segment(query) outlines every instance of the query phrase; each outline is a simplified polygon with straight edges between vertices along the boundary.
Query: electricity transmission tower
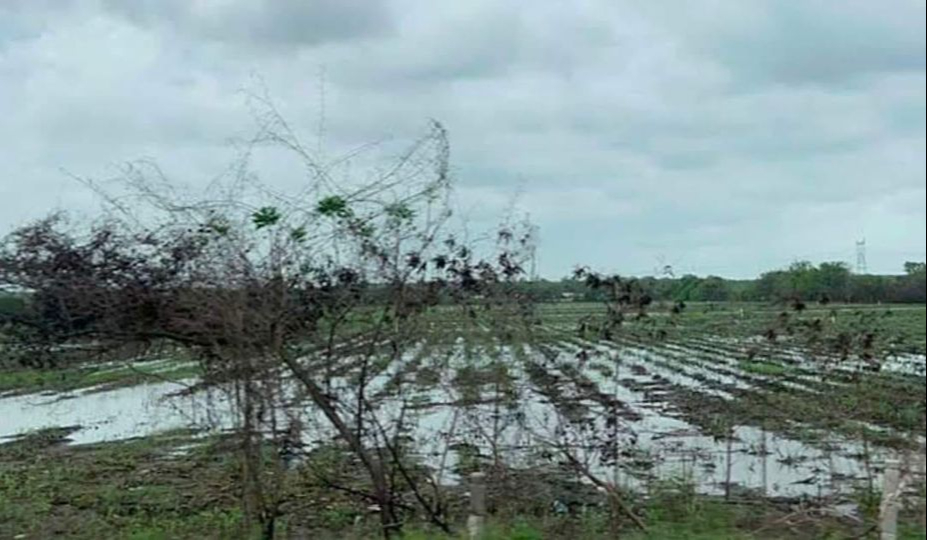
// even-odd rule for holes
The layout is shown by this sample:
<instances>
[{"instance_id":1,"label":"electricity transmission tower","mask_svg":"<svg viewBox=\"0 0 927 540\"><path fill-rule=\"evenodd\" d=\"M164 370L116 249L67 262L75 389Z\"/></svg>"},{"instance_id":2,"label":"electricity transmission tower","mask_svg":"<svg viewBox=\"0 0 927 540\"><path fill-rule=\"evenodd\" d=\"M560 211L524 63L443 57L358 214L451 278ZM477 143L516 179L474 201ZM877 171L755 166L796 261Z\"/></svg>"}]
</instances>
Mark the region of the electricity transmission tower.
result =
<instances>
[{"instance_id":1,"label":"electricity transmission tower","mask_svg":"<svg viewBox=\"0 0 927 540\"><path fill-rule=\"evenodd\" d=\"M856 274L867 274L866 249L866 244L865 239L861 239L856 241Z\"/></svg>"}]
</instances>

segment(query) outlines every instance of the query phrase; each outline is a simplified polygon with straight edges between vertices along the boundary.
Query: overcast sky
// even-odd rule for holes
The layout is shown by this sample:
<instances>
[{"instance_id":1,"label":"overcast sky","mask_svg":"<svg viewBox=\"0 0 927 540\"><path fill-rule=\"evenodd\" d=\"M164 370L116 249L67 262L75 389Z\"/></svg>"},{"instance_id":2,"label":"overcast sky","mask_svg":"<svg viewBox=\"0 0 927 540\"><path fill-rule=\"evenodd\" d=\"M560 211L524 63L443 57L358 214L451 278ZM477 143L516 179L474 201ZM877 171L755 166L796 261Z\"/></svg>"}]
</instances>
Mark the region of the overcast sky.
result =
<instances>
[{"instance_id":1,"label":"overcast sky","mask_svg":"<svg viewBox=\"0 0 927 540\"><path fill-rule=\"evenodd\" d=\"M798 259L855 261L855 240L865 237L870 272L899 272L904 260L925 260L925 0L578 2L267 0L1 0L0 5L0 234L56 208L90 212L93 197L62 170L95 178L110 178L124 161L152 157L178 182L207 183L233 155L226 140L245 134L254 125L242 94L259 77L288 120L311 138L318 134L321 87L324 91L323 152L332 154L368 141L414 139L432 117L443 122L451 135L453 168L462 213L479 223L501 213L513 197L541 228L540 271L546 277L562 277L577 263L625 273L645 273L669 263L679 272L745 277ZM300 185L298 173L257 169L264 181L284 189Z\"/></svg>"}]
</instances>

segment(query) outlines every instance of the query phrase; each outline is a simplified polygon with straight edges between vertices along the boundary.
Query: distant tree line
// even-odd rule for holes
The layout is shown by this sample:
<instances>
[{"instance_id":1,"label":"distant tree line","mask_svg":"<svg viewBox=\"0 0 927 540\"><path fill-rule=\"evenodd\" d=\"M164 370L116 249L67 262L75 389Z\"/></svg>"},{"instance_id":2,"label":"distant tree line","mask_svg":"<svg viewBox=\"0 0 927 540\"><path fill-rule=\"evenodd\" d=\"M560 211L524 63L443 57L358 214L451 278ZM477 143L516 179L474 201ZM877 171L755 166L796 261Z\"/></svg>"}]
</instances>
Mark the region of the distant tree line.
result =
<instances>
[{"instance_id":1,"label":"distant tree line","mask_svg":"<svg viewBox=\"0 0 927 540\"><path fill-rule=\"evenodd\" d=\"M927 279L924 262L905 262L903 275L886 275L854 274L845 262L824 262L818 265L805 261L794 263L785 269L767 271L754 280L736 280L713 276L702 277L690 274L679 277L645 277L637 279L640 286L654 301L695 302L747 301L780 303L797 300L827 304L833 302L878 303L924 303L927 299ZM589 289L583 282L571 277L558 281L538 280L526 285L539 301L602 301L601 292Z\"/></svg>"},{"instance_id":2,"label":"distant tree line","mask_svg":"<svg viewBox=\"0 0 927 540\"><path fill-rule=\"evenodd\" d=\"M752 280L727 279L717 276L702 277L689 274L678 277L645 277L637 279L638 286L654 301L673 302L714 302L737 301L781 303L798 300L823 304L836 303L927 303L927 265L923 262L904 262L904 275L892 275L854 274L844 262L825 262L817 265L801 260L784 269L769 271ZM603 291L591 289L581 280L571 277L556 281L542 279L520 284L539 302L573 301L602 301ZM0 292L0 313L11 313L19 310L23 304L23 296ZM375 285L371 290L370 301L379 304L380 296ZM452 299L443 294L440 303L450 303Z\"/></svg>"},{"instance_id":3,"label":"distant tree line","mask_svg":"<svg viewBox=\"0 0 927 540\"><path fill-rule=\"evenodd\" d=\"M714 302L737 301L781 303L798 300L822 304L841 303L927 303L927 265L923 262L905 262L903 275L854 274L844 262L825 262L817 265L801 260L784 269L769 271L752 280L727 279L717 276L702 277L689 274L678 277L645 277L637 279L637 284L653 301L674 302ZM591 289L581 280L572 276L558 281L543 279L520 284L539 302L575 301L602 301L603 291ZM13 313L23 306L23 296L0 292L0 313ZM378 303L387 295L377 293L377 286L372 286L369 301ZM449 303L453 300L444 292L439 303Z\"/></svg>"}]
</instances>

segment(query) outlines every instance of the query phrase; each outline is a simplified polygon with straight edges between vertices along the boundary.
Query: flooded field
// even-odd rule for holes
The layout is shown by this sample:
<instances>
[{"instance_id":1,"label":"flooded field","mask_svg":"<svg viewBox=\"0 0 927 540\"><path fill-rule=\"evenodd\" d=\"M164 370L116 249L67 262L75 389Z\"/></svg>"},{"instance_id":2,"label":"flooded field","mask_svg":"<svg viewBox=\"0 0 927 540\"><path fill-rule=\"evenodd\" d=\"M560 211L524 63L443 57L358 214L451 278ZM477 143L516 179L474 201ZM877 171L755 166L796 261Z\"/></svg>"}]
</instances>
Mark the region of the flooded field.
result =
<instances>
[{"instance_id":1,"label":"flooded field","mask_svg":"<svg viewBox=\"0 0 927 540\"><path fill-rule=\"evenodd\" d=\"M729 312L713 319L697 313L674 320L663 313L608 337L577 330L588 310L546 306L540 324L515 338L483 321L471 325L441 313L426 320L425 331L395 350L388 340L342 339L324 353L306 347L291 367L268 361L253 378L221 378L222 370L163 349L124 361L86 362L54 369L15 372L0 383L0 463L12 473L0 477L9 531L31 531L37 538L80 529L89 537L119 536L134 527L171 531L174 508L182 506L189 532L175 537L193 537L205 530L237 531L243 521L240 496L248 441L259 441L274 459L263 485L279 491L291 538L317 537L314 531L336 531L365 538L381 530L376 506L357 494L371 489L371 474L358 457L365 450L393 468L393 486L408 486L403 474L415 479L425 504L443 504L446 515L464 521L474 473L485 474L491 511L545 516L544 528L596 526L596 537L610 537L607 505L615 493L633 506L629 512L659 522L652 512L681 512L708 532L719 526L751 531L757 519L790 538L795 526L785 525L798 511L814 514L805 538L824 537L821 527L857 534L877 516L888 463L898 461L905 523L916 522L924 486L924 354L893 342L887 331L876 358L854 352L844 357L793 336L771 339L764 334L770 316L757 321ZM326 402L349 427L340 431L322 407ZM247 383L260 385L250 406L242 388ZM406 490L396 500L408 505L417 495ZM46 523L40 518L50 508L59 517ZM90 512L78 522L69 518L74 512ZM702 523L713 511L721 518ZM310 397L311 383L322 398Z\"/></svg>"},{"instance_id":2,"label":"flooded field","mask_svg":"<svg viewBox=\"0 0 927 540\"><path fill-rule=\"evenodd\" d=\"M218 392L202 392L189 395L177 395L196 381L151 383L106 390L90 388L64 393L39 393L0 398L0 439L8 438L32 430L56 427L78 427L69 437L73 444L86 444L120 440L151 435L163 431L185 427L208 430L231 428L233 416L227 400Z\"/></svg>"},{"instance_id":3,"label":"flooded field","mask_svg":"<svg viewBox=\"0 0 927 540\"><path fill-rule=\"evenodd\" d=\"M401 416L414 450L445 484L459 483L462 457L530 468L545 448L566 448L597 474L625 488L639 490L660 479L686 478L705 494L753 493L773 497L815 497L849 495L861 485L878 485L885 459L899 455L921 468L923 435L908 437L905 448L850 437L846 429L826 429L814 418L781 411L789 420L768 422L736 406L746 394L763 395L772 376L746 372L720 348L709 349L701 342L644 347L633 343L621 344L572 339L513 349L454 344L444 347L424 346L378 373L366 389L376 402L379 421L394 426ZM178 428L192 428L209 434L235 428L236 416L230 392L220 387L196 389L194 379L105 389L89 388L60 393L44 392L0 398L0 440L38 429L76 426L68 440L76 445L143 437ZM309 426L303 436L306 451L335 437L316 409L290 407L284 412ZM839 384L802 370L782 377L777 391L801 394L820 391L821 385ZM345 404L356 398L350 369L330 381L332 392ZM908 357L905 365L923 366L924 357ZM890 427L872 425L869 430L893 431Z\"/></svg>"}]
</instances>

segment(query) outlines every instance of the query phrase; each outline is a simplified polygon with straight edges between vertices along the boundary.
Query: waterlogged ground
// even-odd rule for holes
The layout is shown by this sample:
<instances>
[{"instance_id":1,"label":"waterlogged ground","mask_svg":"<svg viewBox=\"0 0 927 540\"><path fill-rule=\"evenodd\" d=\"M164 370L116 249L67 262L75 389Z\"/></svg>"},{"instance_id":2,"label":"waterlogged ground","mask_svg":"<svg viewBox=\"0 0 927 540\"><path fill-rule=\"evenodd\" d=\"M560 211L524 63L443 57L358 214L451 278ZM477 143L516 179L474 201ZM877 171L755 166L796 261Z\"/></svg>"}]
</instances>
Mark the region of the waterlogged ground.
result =
<instances>
[{"instance_id":1,"label":"waterlogged ground","mask_svg":"<svg viewBox=\"0 0 927 540\"><path fill-rule=\"evenodd\" d=\"M150 539L259 538L259 534L244 521L237 495L240 489L240 470L236 457L237 444L232 437L175 430L144 438L97 444L63 445L69 429L45 430L0 446L0 538L45 538L58 537L94 540L102 538ZM728 505L717 499L695 496L685 490L654 490L649 498L635 507L647 519L648 529L645 533L626 526L621 537L633 540L663 540L671 538L792 539L849 538L866 530L856 521L811 507L799 512L789 505ZM275 537L297 539L380 538L376 517L365 504L312 481L311 476L297 474L285 488L287 503L281 510ZM530 513L512 516L494 515L489 518L487 540L559 538L614 538L607 515L598 505L578 514ZM405 527L406 538L437 540L455 539L414 520ZM923 538L923 531L910 521L903 520L898 538L904 540ZM456 531L464 530L465 510L451 514ZM451 493L456 508L465 508L462 493ZM529 490L532 499L540 494Z\"/></svg>"},{"instance_id":2,"label":"waterlogged ground","mask_svg":"<svg viewBox=\"0 0 927 540\"><path fill-rule=\"evenodd\" d=\"M737 423L750 418L731 416L697 417L688 409L690 393L705 395L722 403L736 398L722 388L739 384L725 377L710 385L691 371L667 368L667 356L630 347L602 355L591 354L577 361L577 352L592 349L559 342L540 353L529 349L516 353L508 352L495 359L477 353L478 361L463 354L450 354L432 370L445 375L428 391L416 397L420 440L433 441L432 464L439 465L457 457L442 450L448 446L475 448L488 460L498 453L505 462L527 464L536 460L539 446L567 447L595 473L630 488L644 488L650 482L682 475L694 481L703 493L750 489L772 497L816 496L851 492L862 483L878 483L882 461L897 451L864 444L834 433L815 431L796 420L790 431L803 434L803 440L760 427ZM504 366L503 382L485 382L475 396L472 388L464 389L446 374L490 372ZM618 425L615 437L603 437L611 425ZM713 420L727 424L722 428L710 425ZM398 379L402 369L397 367L392 380ZM608 456L618 454L617 467Z\"/></svg>"},{"instance_id":3,"label":"waterlogged ground","mask_svg":"<svg viewBox=\"0 0 927 540\"><path fill-rule=\"evenodd\" d=\"M499 346L488 329L465 339L452 339L453 325L389 365L373 362L366 373L373 378L365 396L376 405L379 423L394 427L403 419L399 434L448 492L462 494L467 473L501 462L515 479L527 475L529 486L490 494L490 500L553 508L550 503L601 504L601 496L572 471L574 459L593 475L646 495L634 499L654 531L638 538L671 538L697 531L732 538L820 538L833 525L841 538L864 533L876 510L883 466L887 458L898 456L913 473L909 501L923 501L924 394L923 309L899 311L890 316L878 310L807 313L810 318L832 317L849 328L860 317L878 316L880 365L876 371L861 358L823 359L796 342L763 339L762 328L778 315L764 312L758 321L734 312L692 314L660 340L631 331L609 341L577 337L575 320L587 307L550 307L539 335L530 344ZM79 538L172 538L247 537L240 511L232 393L222 387L202 388L197 365L172 358L149 358L142 361L88 365L48 372L0 372L0 538L65 536ZM295 461L291 503L281 524L282 537L375 537L376 521L364 504L307 480L319 453L331 449L334 433L313 408L293 406L300 385L285 381L279 418L299 418L305 427L302 452ZM558 514L502 524L498 537L608 537L602 516L594 510L567 524ZM330 370L309 358L304 364L314 374L332 372L329 390L348 414L355 403L360 364L352 358ZM662 490L681 481L702 498L661 500ZM535 476L571 474L569 487L538 490ZM754 502L765 496L762 511L711 502L727 498ZM905 529L902 538L924 538L918 527ZM432 530L418 537L439 538ZM812 515L796 508L818 508Z\"/></svg>"},{"instance_id":4,"label":"waterlogged ground","mask_svg":"<svg viewBox=\"0 0 927 540\"><path fill-rule=\"evenodd\" d=\"M187 428L210 431L232 428L232 413L226 396L220 391L202 391L189 394L188 389L197 381L187 380L139 384L104 390L93 387L65 392L44 392L0 398L0 440L33 430L60 427L74 427L68 438L72 444L88 444L142 437L178 428Z\"/></svg>"},{"instance_id":5,"label":"waterlogged ground","mask_svg":"<svg viewBox=\"0 0 927 540\"><path fill-rule=\"evenodd\" d=\"M707 340L658 344L601 342L558 338L546 344L511 349L457 342L443 346L423 346L377 374L367 392L379 405L381 422L392 426L401 415L419 455L436 473L442 483L453 484L475 463L499 460L514 467L559 460L558 450L567 450L595 474L631 489L646 490L653 482L682 476L694 482L700 492L711 494L751 493L775 497L851 496L864 486L878 486L884 460L897 455L923 468L923 431L906 436L888 421L854 428L831 424L829 414L803 415L800 397L821 395L833 385L841 397L843 383L799 363L789 364L786 372L747 370L731 350ZM122 386L93 386L61 392L27 393L0 398L0 441L42 428L69 427L68 443L82 445L144 437L180 428L215 434L235 426L230 395L221 389L194 390L195 378ZM306 448L325 443L333 434L317 414L298 410L307 427ZM332 391L346 403L353 402L353 370L346 369L332 383ZM761 411L762 397L797 408L793 411ZM924 365L923 357L910 356L905 365ZM903 372L902 377L922 377L915 372ZM873 434L862 439L850 435Z\"/></svg>"},{"instance_id":6,"label":"waterlogged ground","mask_svg":"<svg viewBox=\"0 0 927 540\"><path fill-rule=\"evenodd\" d=\"M142 383L172 381L194 377L199 374L199 367L195 362L169 357L157 357L131 360L86 363L75 366L45 370L16 368L0 370L0 398L15 395L43 392L65 392L71 390L91 388L99 391L124 386L130 386Z\"/></svg>"}]
</instances>

